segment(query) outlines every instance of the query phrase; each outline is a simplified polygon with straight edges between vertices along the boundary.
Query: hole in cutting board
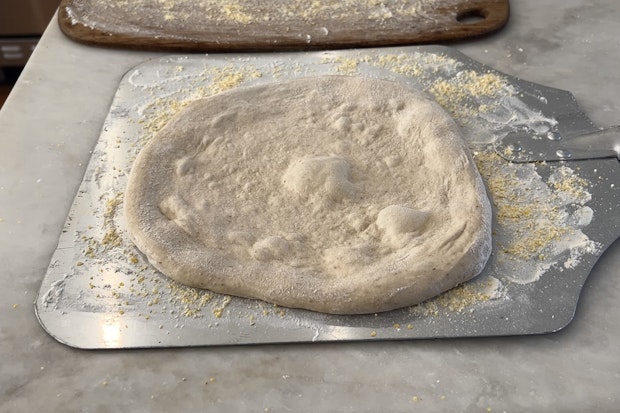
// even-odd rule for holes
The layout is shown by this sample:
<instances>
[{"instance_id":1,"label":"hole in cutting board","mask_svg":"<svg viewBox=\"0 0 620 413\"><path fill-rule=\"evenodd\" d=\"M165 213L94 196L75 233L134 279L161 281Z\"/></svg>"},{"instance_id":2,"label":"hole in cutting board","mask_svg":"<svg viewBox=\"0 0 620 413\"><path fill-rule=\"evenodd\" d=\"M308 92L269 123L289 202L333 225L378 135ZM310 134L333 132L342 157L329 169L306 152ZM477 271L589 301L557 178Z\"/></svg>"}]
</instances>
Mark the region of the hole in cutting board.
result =
<instances>
[{"instance_id":1,"label":"hole in cutting board","mask_svg":"<svg viewBox=\"0 0 620 413\"><path fill-rule=\"evenodd\" d=\"M475 24L480 22L486 19L487 15L486 11L481 9L469 9L467 10L458 12L456 18L459 23L466 24Z\"/></svg>"}]
</instances>

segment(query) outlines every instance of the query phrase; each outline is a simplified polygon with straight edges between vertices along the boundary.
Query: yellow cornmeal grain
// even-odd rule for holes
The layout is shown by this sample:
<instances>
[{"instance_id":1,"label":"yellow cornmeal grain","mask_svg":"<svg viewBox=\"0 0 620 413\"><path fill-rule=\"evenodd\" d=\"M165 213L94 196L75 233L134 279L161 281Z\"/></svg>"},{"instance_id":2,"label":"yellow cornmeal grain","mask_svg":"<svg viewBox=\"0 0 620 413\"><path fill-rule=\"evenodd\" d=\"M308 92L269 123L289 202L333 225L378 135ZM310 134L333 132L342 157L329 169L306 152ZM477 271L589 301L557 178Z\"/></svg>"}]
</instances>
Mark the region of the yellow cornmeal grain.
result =
<instances>
[{"instance_id":1,"label":"yellow cornmeal grain","mask_svg":"<svg viewBox=\"0 0 620 413\"><path fill-rule=\"evenodd\" d=\"M544 260L546 256L543 252L547 248L554 242L562 239L564 235L570 232L569 228L556 226L552 224L542 224L532 228L532 225L528 225L528 230L519 233L515 240L509 244L505 245L500 245L500 250L506 254L518 259L527 260L535 259Z\"/></svg>"},{"instance_id":2,"label":"yellow cornmeal grain","mask_svg":"<svg viewBox=\"0 0 620 413\"><path fill-rule=\"evenodd\" d=\"M478 108L479 112L482 113L486 113L491 112L494 108L494 106L493 105L485 104L481 104Z\"/></svg>"},{"instance_id":3,"label":"yellow cornmeal grain","mask_svg":"<svg viewBox=\"0 0 620 413\"><path fill-rule=\"evenodd\" d=\"M487 293L479 291L477 287L471 284L463 284L437 297L437 303L441 306L453 312L460 312L476 303L487 301L491 298Z\"/></svg>"},{"instance_id":4,"label":"yellow cornmeal grain","mask_svg":"<svg viewBox=\"0 0 620 413\"><path fill-rule=\"evenodd\" d=\"M185 286L175 282L170 282L168 285L168 289L170 297L169 300L172 304L178 305L182 307L181 312L182 316L193 318L202 317L202 309L213 299L213 295L208 291Z\"/></svg>"},{"instance_id":5,"label":"yellow cornmeal grain","mask_svg":"<svg viewBox=\"0 0 620 413\"><path fill-rule=\"evenodd\" d=\"M334 64L336 73L344 75L354 75L359 73L359 65L362 63L369 63L372 59L368 56L360 56L353 58L348 58L337 56L328 56L323 58L320 62L322 64Z\"/></svg>"},{"instance_id":6,"label":"yellow cornmeal grain","mask_svg":"<svg viewBox=\"0 0 620 413\"><path fill-rule=\"evenodd\" d=\"M520 181L515 172L504 167L511 164L493 152L475 153L476 164L489 189L491 200L496 211L498 226L508 228L512 234L512 239L507 243L498 245L499 250L511 259L526 260L543 260L548 256L547 251L554 243L564 238L572 230L564 223L564 213L553 205L553 199L532 199L525 184L519 184ZM562 192L569 194L575 199L587 200L589 195L587 191L588 181L564 169L557 169L547 184L552 191L552 196L557 197Z\"/></svg>"},{"instance_id":7,"label":"yellow cornmeal grain","mask_svg":"<svg viewBox=\"0 0 620 413\"><path fill-rule=\"evenodd\" d=\"M434 0L417 1L401 0L386 2L378 0L354 0L328 1L312 0L308 1L292 0L284 2L253 2L246 0L185 0L182 8L175 0L158 0L155 7L147 0L113 0L105 2L92 1L87 10L92 10L82 19L88 21L95 15L127 16L131 20L146 18L157 23L161 18L165 22L182 22L192 27L208 25L223 25L227 27L265 22L279 25L288 24L296 25L296 21L308 24L332 24L336 22L355 20L366 20L380 24L397 19L409 20L429 13L437 7ZM103 20L100 24L114 24L114 21Z\"/></svg>"},{"instance_id":8,"label":"yellow cornmeal grain","mask_svg":"<svg viewBox=\"0 0 620 413\"><path fill-rule=\"evenodd\" d=\"M337 67L336 66L336 71L341 74L346 74L351 75L357 73L359 63L357 60L353 59L344 59L341 63L340 61Z\"/></svg>"},{"instance_id":9,"label":"yellow cornmeal grain","mask_svg":"<svg viewBox=\"0 0 620 413\"><path fill-rule=\"evenodd\" d=\"M103 224L105 232L100 244L108 248L121 246L122 242L122 239L115 226L114 219L118 206L122 203L123 196L123 192L119 192L107 201L103 216L104 220ZM86 255L94 257L95 248L92 243L88 248Z\"/></svg>"},{"instance_id":10,"label":"yellow cornmeal grain","mask_svg":"<svg viewBox=\"0 0 620 413\"><path fill-rule=\"evenodd\" d=\"M95 249L93 245L93 244L95 241L91 238L86 241L90 243L89 244L83 252L85 256L92 259L95 258Z\"/></svg>"},{"instance_id":11,"label":"yellow cornmeal grain","mask_svg":"<svg viewBox=\"0 0 620 413\"><path fill-rule=\"evenodd\" d=\"M491 298L488 293L481 291L482 288L492 286L489 284L485 284L464 283L438 296L419 304L410 307L410 312L414 315L422 317L437 316L441 310L447 310L458 313L476 304L490 300Z\"/></svg>"},{"instance_id":12,"label":"yellow cornmeal grain","mask_svg":"<svg viewBox=\"0 0 620 413\"><path fill-rule=\"evenodd\" d=\"M481 74L475 71L472 70L468 71L460 72L457 77L462 84L462 88L470 95L473 96L496 97L506 87L506 80L502 77L489 72Z\"/></svg>"},{"instance_id":13,"label":"yellow cornmeal grain","mask_svg":"<svg viewBox=\"0 0 620 413\"><path fill-rule=\"evenodd\" d=\"M176 114L196 100L214 95L239 86L248 80L255 79L262 77L262 73L250 64L240 68L229 65L224 67L215 67L207 68L201 75L197 76L200 81L193 85L191 89L186 91L186 98L182 99L174 98L165 98L157 97L157 92L154 93L153 100L146 106L145 111L147 116L138 121L144 128L146 133L141 140L149 140L153 135L164 127L171 119Z\"/></svg>"},{"instance_id":14,"label":"yellow cornmeal grain","mask_svg":"<svg viewBox=\"0 0 620 413\"><path fill-rule=\"evenodd\" d=\"M590 185L588 181L574 174L569 174L566 169L560 169L549 182L550 185L554 190L568 194L574 199L583 200L587 200L590 196L587 189Z\"/></svg>"},{"instance_id":15,"label":"yellow cornmeal grain","mask_svg":"<svg viewBox=\"0 0 620 413\"><path fill-rule=\"evenodd\" d=\"M508 83L504 77L492 72L480 73L473 70L465 70L447 78L436 76L441 67L453 66L460 64L452 58L441 54L415 53L413 54L387 54L376 57L362 56L357 58L327 57L322 59L321 63L331 63L336 64L335 71L341 74L353 75L359 73L359 64L363 63L389 70L394 73L417 79L423 86L423 90L433 96L436 101L456 120L462 125L470 122L480 114L490 112L497 106L499 94L507 90ZM485 103L480 103L481 98Z\"/></svg>"},{"instance_id":16,"label":"yellow cornmeal grain","mask_svg":"<svg viewBox=\"0 0 620 413\"><path fill-rule=\"evenodd\" d=\"M367 59L370 64L409 77L422 79L426 82L434 82L437 78L437 74L449 67L455 67L461 64L456 60L443 54L427 53L415 53L411 54L405 53L396 55L392 54L387 54L371 59Z\"/></svg>"},{"instance_id":17,"label":"yellow cornmeal grain","mask_svg":"<svg viewBox=\"0 0 620 413\"><path fill-rule=\"evenodd\" d=\"M410 307L409 311L413 316L420 317L433 317L439 315L441 309L437 303L434 299L430 299L430 300L420 303Z\"/></svg>"},{"instance_id":18,"label":"yellow cornmeal grain","mask_svg":"<svg viewBox=\"0 0 620 413\"><path fill-rule=\"evenodd\" d=\"M493 99L498 97L500 93L504 90L507 84L504 78L495 74L489 73L480 74L472 70L459 72L457 76L449 79L441 79L432 84L427 90L443 108L449 112L453 118L465 122L470 118L475 118L481 111L481 105L477 103L480 98L486 98ZM488 104L484 104L483 111L487 112L493 108Z\"/></svg>"},{"instance_id":19,"label":"yellow cornmeal grain","mask_svg":"<svg viewBox=\"0 0 620 413\"><path fill-rule=\"evenodd\" d=\"M530 219L533 215L534 210L532 205L517 205L508 204L504 205L497 205L497 218L502 221L509 220L515 220Z\"/></svg>"},{"instance_id":20,"label":"yellow cornmeal grain","mask_svg":"<svg viewBox=\"0 0 620 413\"><path fill-rule=\"evenodd\" d=\"M244 8L241 4L237 3L225 3L220 6L223 12L227 19L236 22L244 24L248 24L254 20L254 16L248 13L248 9Z\"/></svg>"},{"instance_id":21,"label":"yellow cornmeal grain","mask_svg":"<svg viewBox=\"0 0 620 413\"><path fill-rule=\"evenodd\" d=\"M145 119L141 119L137 122L143 125L149 133L154 134L166 125L175 114L190 103L190 101L180 101L177 99L171 98L167 99L161 98L157 98L148 104L145 111L153 111L154 115L149 116Z\"/></svg>"},{"instance_id":22,"label":"yellow cornmeal grain","mask_svg":"<svg viewBox=\"0 0 620 413\"><path fill-rule=\"evenodd\" d=\"M221 68L213 68L208 73L212 78L211 84L207 87L208 95L216 94L236 87L240 85L244 82L250 79L254 79L262 77L262 73L251 65L247 65L240 69L231 65Z\"/></svg>"},{"instance_id":23,"label":"yellow cornmeal grain","mask_svg":"<svg viewBox=\"0 0 620 413\"><path fill-rule=\"evenodd\" d=\"M122 239L116 229L117 228L108 228L105 233L101 242L102 245L110 247L116 247L121 246L122 242Z\"/></svg>"},{"instance_id":24,"label":"yellow cornmeal grain","mask_svg":"<svg viewBox=\"0 0 620 413\"><path fill-rule=\"evenodd\" d=\"M115 214L117 208L122 202L124 194L122 192L118 192L112 198L107 201L106 206L104 213L104 218L109 219L113 218Z\"/></svg>"}]
</instances>

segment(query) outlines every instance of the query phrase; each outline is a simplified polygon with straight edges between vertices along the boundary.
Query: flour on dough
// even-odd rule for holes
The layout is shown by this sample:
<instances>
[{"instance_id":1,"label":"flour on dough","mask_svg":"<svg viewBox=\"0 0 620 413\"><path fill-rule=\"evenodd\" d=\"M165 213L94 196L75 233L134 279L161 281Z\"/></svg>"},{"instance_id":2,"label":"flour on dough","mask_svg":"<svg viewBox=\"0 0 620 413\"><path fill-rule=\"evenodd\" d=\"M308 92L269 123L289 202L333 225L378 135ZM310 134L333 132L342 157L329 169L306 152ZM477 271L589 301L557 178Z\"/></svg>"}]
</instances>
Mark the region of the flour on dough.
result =
<instances>
[{"instance_id":1,"label":"flour on dough","mask_svg":"<svg viewBox=\"0 0 620 413\"><path fill-rule=\"evenodd\" d=\"M236 89L193 103L177 115L142 149L131 171L124 206L129 233L136 245L162 273L184 284L232 295L260 299L280 305L336 314L354 314L378 312L413 305L445 291L477 275L483 269L491 250L491 211L483 184L455 123L434 101L400 83L364 77L322 76Z\"/></svg>"}]
</instances>

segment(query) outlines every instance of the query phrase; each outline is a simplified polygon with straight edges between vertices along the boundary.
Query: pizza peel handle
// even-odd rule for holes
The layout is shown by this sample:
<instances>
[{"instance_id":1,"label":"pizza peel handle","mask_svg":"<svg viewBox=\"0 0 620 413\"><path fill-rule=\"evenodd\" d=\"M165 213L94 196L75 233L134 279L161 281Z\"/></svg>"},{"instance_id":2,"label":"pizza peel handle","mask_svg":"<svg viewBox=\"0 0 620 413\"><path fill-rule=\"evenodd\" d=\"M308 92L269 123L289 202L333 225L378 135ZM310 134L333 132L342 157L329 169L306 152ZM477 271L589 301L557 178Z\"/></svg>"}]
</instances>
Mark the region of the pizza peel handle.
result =
<instances>
[{"instance_id":1,"label":"pizza peel handle","mask_svg":"<svg viewBox=\"0 0 620 413\"><path fill-rule=\"evenodd\" d=\"M505 159L514 162L554 161L608 158L615 157L620 160L620 124L608 128L567 138L557 132L548 132L542 135L530 134L522 132L514 132L505 136L495 148L496 152Z\"/></svg>"}]
</instances>

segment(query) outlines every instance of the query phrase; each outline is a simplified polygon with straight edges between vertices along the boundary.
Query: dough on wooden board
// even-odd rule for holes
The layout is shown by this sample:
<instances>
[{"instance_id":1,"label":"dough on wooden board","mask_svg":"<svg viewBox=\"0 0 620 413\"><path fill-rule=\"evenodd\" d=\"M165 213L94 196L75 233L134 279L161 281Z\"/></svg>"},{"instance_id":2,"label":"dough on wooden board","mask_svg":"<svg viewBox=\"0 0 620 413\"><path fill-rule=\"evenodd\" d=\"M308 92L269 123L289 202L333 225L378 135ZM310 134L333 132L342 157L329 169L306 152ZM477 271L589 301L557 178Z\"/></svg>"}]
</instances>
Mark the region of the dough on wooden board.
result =
<instances>
[{"instance_id":1,"label":"dough on wooden board","mask_svg":"<svg viewBox=\"0 0 620 413\"><path fill-rule=\"evenodd\" d=\"M124 208L130 237L158 270L181 283L231 295L261 299L278 305L337 314L356 314L378 312L412 305L439 294L479 274L491 252L491 211L483 183L455 123L434 101L400 83L363 77L321 76L236 89L198 101L181 111L142 149L133 166L125 196Z\"/></svg>"}]
</instances>

